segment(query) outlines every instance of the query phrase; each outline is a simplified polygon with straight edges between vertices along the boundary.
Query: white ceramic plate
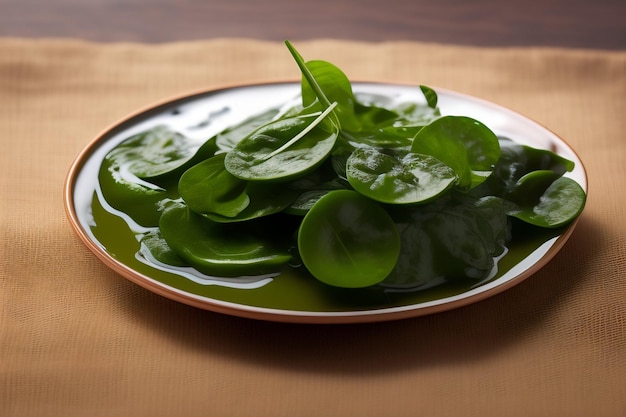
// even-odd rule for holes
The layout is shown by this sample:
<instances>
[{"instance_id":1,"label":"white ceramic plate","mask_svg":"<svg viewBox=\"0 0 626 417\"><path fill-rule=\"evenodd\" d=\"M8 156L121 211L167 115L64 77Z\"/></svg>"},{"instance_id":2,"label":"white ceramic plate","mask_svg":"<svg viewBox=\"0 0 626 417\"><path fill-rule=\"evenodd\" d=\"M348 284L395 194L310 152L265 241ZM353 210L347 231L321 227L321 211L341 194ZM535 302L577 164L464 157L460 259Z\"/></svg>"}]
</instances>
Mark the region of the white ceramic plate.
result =
<instances>
[{"instance_id":1,"label":"white ceramic plate","mask_svg":"<svg viewBox=\"0 0 626 417\"><path fill-rule=\"evenodd\" d=\"M159 103L127 117L104 131L83 150L70 169L65 186L65 207L74 230L89 249L108 266L130 280L154 292L186 304L209 310L243 317L284 322L339 323L384 321L435 313L474 303L504 291L533 274L557 254L573 231L576 222L563 229L546 233L519 247L513 243L508 253L500 261L492 279L476 287L445 287L399 294L376 290L348 293L325 286L308 277L289 272L278 275L238 280L207 277L188 268L176 269L148 262L140 255L137 234L143 230L122 214L107 206L99 192L98 171L104 157L111 149L130 136L160 124L165 124L200 143L224 129L260 112L294 100L299 95L299 84L289 82L231 87L203 92ZM587 192L586 174L580 158L563 140L546 128L519 114L484 100L445 90L437 89L441 114L469 116L481 121L499 135L507 137L519 143L550 150L575 162L575 169L566 175L577 181ZM417 86L370 83L354 83L354 92L364 94L380 94L398 99L403 97L422 98Z\"/></svg>"}]
</instances>

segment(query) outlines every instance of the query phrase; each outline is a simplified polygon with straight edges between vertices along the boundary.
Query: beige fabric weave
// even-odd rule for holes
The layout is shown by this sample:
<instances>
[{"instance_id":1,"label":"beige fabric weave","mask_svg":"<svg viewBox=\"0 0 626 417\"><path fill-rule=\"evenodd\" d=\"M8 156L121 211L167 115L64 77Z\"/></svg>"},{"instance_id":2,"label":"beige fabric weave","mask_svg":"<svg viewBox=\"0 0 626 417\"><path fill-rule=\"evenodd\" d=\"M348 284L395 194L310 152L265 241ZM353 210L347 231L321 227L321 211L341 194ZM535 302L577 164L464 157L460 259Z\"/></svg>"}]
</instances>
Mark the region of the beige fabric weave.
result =
<instances>
[{"instance_id":1,"label":"beige fabric weave","mask_svg":"<svg viewBox=\"0 0 626 417\"><path fill-rule=\"evenodd\" d=\"M226 39L157 45L89 43L69 40L0 39L0 415L5 417L54 416L255 416L491 416L614 417L626 415L626 130L626 52L528 48L475 48L415 43L365 43L323 40L295 44L307 59L323 59L336 63L354 80L417 82L455 90L493 101L533 118L563 137L580 155L589 173L589 203L570 241L544 269L512 289L471 306L436 315L387 323L356 325L302 325L261 322L222 315L189 307L152 294L106 268L74 235L63 211L62 190L67 170L79 151L103 130L122 117L156 101L194 91L231 84L298 78L298 69L281 43Z\"/></svg>"}]
</instances>

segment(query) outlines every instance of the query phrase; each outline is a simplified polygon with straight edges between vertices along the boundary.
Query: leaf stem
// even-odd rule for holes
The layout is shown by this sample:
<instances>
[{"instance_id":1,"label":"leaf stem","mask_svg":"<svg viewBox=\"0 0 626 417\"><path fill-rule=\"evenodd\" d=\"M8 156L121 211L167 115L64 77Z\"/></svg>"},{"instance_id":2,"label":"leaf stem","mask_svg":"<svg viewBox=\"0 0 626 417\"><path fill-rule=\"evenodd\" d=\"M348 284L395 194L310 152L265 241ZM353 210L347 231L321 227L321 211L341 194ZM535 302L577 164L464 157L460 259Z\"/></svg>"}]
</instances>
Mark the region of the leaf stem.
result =
<instances>
[{"instance_id":1,"label":"leaf stem","mask_svg":"<svg viewBox=\"0 0 626 417\"><path fill-rule=\"evenodd\" d=\"M280 153L292 145L303 137L308 133L324 119L337 106L337 102L333 102L332 104L321 113L317 116L318 117L299 133L279 148L268 154L263 157L262 160L265 161Z\"/></svg>"},{"instance_id":2,"label":"leaf stem","mask_svg":"<svg viewBox=\"0 0 626 417\"><path fill-rule=\"evenodd\" d=\"M306 65L305 61L299 53L287 39L285 42L285 44L288 49L296 62L300 69L302 74L309 84L313 90L319 101L324 108L328 108L331 104L308 67ZM334 121L337 126L340 126L339 120L336 114L333 112Z\"/></svg>"}]
</instances>

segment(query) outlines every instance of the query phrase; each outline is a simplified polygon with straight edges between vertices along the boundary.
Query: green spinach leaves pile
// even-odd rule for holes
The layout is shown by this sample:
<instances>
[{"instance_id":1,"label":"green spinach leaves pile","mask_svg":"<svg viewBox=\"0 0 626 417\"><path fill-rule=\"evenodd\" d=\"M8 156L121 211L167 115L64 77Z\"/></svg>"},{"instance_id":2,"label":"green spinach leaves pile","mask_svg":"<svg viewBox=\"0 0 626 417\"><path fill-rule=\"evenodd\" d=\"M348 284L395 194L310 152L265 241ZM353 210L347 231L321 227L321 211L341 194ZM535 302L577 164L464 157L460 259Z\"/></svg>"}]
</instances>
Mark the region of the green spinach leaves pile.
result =
<instances>
[{"instance_id":1,"label":"green spinach leaves pile","mask_svg":"<svg viewBox=\"0 0 626 417\"><path fill-rule=\"evenodd\" d=\"M496 258L503 254L510 239L512 219L542 228L559 228L573 221L583 209L586 194L576 182L562 175L573 169L573 163L550 151L523 146L497 136L481 122L465 116L442 116L437 106L437 93L422 85L414 102L385 105L354 93L348 77L332 63L317 60L306 62L288 41L286 45L302 73L301 102L286 110L268 110L214 136L194 150L185 136L162 125L128 138L106 155L98 175L103 196L111 206L152 230L142 236L142 244L155 260L173 266L190 266L210 276L232 277L280 272L283 268L304 268L315 278L334 287L357 288L379 285L403 289L426 287L446 279L484 280L493 271Z\"/></svg>"}]
</instances>

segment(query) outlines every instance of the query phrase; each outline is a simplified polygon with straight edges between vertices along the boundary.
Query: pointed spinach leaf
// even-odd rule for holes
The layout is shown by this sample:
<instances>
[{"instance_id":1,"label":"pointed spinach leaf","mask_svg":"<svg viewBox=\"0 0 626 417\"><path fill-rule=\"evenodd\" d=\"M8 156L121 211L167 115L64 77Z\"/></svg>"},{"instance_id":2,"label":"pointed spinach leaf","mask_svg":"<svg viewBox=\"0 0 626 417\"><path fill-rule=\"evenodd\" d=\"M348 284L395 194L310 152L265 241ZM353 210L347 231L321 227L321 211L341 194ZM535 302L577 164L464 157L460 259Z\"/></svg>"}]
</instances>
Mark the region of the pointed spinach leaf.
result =
<instances>
[{"instance_id":1,"label":"pointed spinach leaf","mask_svg":"<svg viewBox=\"0 0 626 417\"><path fill-rule=\"evenodd\" d=\"M525 190L530 193L523 198L516 201L506 200L505 206L508 214L530 224L546 228L556 228L569 223L579 216L585 206L586 194L580 185L569 177L560 177L553 182L545 189L545 182L539 175L531 177L538 183L534 190L528 183ZM537 171L543 174L547 171Z\"/></svg>"}]
</instances>

